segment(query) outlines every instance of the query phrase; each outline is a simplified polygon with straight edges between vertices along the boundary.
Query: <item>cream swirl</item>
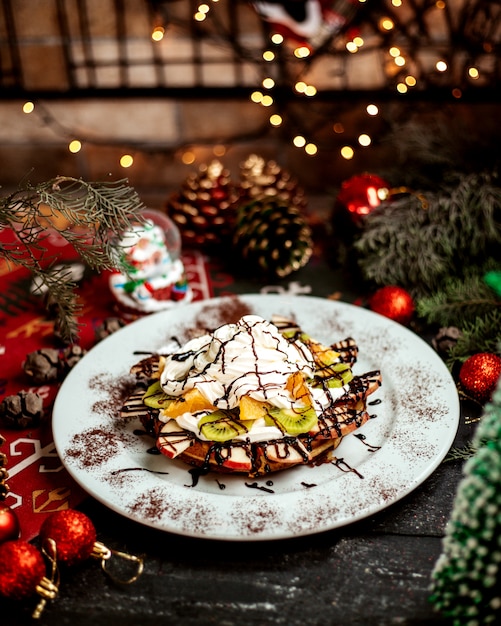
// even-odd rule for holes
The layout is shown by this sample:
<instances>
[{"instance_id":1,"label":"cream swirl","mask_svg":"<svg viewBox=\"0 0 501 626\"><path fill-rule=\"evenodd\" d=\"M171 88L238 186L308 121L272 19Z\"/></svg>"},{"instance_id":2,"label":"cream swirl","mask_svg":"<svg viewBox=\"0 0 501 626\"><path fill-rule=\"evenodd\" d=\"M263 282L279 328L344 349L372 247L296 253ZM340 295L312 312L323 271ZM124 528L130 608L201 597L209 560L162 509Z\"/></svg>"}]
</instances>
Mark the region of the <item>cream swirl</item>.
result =
<instances>
[{"instance_id":1,"label":"cream swirl","mask_svg":"<svg viewBox=\"0 0 501 626\"><path fill-rule=\"evenodd\" d=\"M300 371L308 378L313 376L315 366L312 354L301 341L290 342L282 336L276 327L259 316L248 315L241 318L237 323L220 326L214 332L191 340L181 348L167 357L160 381L166 395L178 397L195 387L213 406L223 409L231 409L237 407L241 398L246 395L262 402L267 402L280 407L290 407L294 400L285 386L291 374Z\"/></svg>"}]
</instances>

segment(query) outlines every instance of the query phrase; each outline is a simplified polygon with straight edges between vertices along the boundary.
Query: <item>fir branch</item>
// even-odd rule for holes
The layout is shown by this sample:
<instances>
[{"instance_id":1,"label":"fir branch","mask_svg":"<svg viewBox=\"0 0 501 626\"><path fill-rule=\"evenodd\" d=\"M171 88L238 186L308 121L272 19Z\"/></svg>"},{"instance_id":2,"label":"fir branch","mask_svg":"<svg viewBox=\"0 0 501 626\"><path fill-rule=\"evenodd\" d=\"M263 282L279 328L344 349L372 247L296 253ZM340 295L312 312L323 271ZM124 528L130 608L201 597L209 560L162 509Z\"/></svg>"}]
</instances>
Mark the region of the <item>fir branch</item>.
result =
<instances>
[{"instance_id":1,"label":"fir branch","mask_svg":"<svg viewBox=\"0 0 501 626\"><path fill-rule=\"evenodd\" d=\"M447 462L457 460L465 460L473 456L477 451L478 447L471 442L469 442L461 448L451 448L446 456L442 462Z\"/></svg>"},{"instance_id":2,"label":"fir branch","mask_svg":"<svg viewBox=\"0 0 501 626\"><path fill-rule=\"evenodd\" d=\"M102 270L118 268L123 270L117 236L133 224L142 221L141 214L144 206L136 192L128 185L126 180L90 183L75 178L59 176L49 181L33 186L29 184L4 198L0 198L0 227L11 229L16 235L14 242L0 242L0 255L9 264L21 265L30 271L40 288L47 292L48 298L56 305L57 315L56 324L62 338L68 341L74 341L77 331L76 316L79 311L73 292L75 286L67 272L54 269L58 254L49 255L45 243L54 229L66 240L92 269Z\"/></svg>"},{"instance_id":3,"label":"fir branch","mask_svg":"<svg viewBox=\"0 0 501 626\"><path fill-rule=\"evenodd\" d=\"M441 287L442 283L451 277L463 278L473 268L483 265L489 257L501 262L501 188L495 185L488 175L472 175L462 177L457 184L437 192L424 194L428 203L427 209L423 208L420 198L414 194L383 204L367 216L364 228L354 245L362 273L366 279L380 285L397 284L420 296L428 295Z\"/></svg>"},{"instance_id":4,"label":"fir branch","mask_svg":"<svg viewBox=\"0 0 501 626\"><path fill-rule=\"evenodd\" d=\"M465 324L462 328L462 333L454 347L450 349L447 358L447 365L451 368L456 361L462 362L475 353L486 352L501 354L500 348L501 336L501 309L497 308L488 313L485 317L479 317L473 322Z\"/></svg>"},{"instance_id":5,"label":"fir branch","mask_svg":"<svg viewBox=\"0 0 501 626\"><path fill-rule=\"evenodd\" d=\"M428 297L420 298L416 304L416 309L419 316L425 319L428 323L443 326L455 326L460 327L473 322L479 317L486 316L496 309L501 307L501 301L489 287L482 280L480 276L468 276L462 279L453 278L445 282L444 286Z\"/></svg>"}]
</instances>

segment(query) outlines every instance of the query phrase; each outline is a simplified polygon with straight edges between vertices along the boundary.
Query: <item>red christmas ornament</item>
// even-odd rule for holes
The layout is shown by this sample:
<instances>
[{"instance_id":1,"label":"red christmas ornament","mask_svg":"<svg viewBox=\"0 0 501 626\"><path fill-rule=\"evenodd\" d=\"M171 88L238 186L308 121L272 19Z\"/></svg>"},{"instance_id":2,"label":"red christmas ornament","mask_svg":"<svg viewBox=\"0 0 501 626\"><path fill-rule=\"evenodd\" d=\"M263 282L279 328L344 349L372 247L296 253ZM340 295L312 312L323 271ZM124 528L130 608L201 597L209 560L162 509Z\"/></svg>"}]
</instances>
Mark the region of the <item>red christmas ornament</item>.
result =
<instances>
[{"instance_id":1,"label":"red christmas ornament","mask_svg":"<svg viewBox=\"0 0 501 626\"><path fill-rule=\"evenodd\" d=\"M378 176L367 173L356 175L347 180L342 183L340 191L337 197L337 202L341 205L349 212L350 216L354 223L358 224L382 202L388 198L390 186L387 182Z\"/></svg>"},{"instance_id":2,"label":"red christmas ornament","mask_svg":"<svg viewBox=\"0 0 501 626\"><path fill-rule=\"evenodd\" d=\"M73 565L82 561L90 557L93 551L96 540L96 531L94 526L90 519L83 513L72 509L68 509L54 513L43 521L40 531L40 538L44 544L49 538L55 542L57 555L56 556L57 561L69 565Z\"/></svg>"},{"instance_id":3,"label":"red christmas ornament","mask_svg":"<svg viewBox=\"0 0 501 626\"><path fill-rule=\"evenodd\" d=\"M37 585L41 582L45 575L45 565L43 557L36 547L25 541L21 540L7 541L0 545L0 594L6 597L17 600L25 598L32 595L36 592Z\"/></svg>"},{"instance_id":4,"label":"red christmas ornament","mask_svg":"<svg viewBox=\"0 0 501 626\"><path fill-rule=\"evenodd\" d=\"M0 544L6 541L18 539L20 532L20 527L18 518L14 511L4 503L0 501Z\"/></svg>"},{"instance_id":5,"label":"red christmas ornament","mask_svg":"<svg viewBox=\"0 0 501 626\"><path fill-rule=\"evenodd\" d=\"M410 323L415 309L415 305L412 296L404 289L398 286L390 285L377 290L370 299L369 304L371 310L387 317L401 324L406 325Z\"/></svg>"},{"instance_id":6,"label":"red christmas ornament","mask_svg":"<svg viewBox=\"0 0 501 626\"><path fill-rule=\"evenodd\" d=\"M501 375L501 358L494 354L485 352L472 355L463 364L459 373L459 381L465 393L472 397L482 404L489 401L496 386L497 382Z\"/></svg>"}]
</instances>

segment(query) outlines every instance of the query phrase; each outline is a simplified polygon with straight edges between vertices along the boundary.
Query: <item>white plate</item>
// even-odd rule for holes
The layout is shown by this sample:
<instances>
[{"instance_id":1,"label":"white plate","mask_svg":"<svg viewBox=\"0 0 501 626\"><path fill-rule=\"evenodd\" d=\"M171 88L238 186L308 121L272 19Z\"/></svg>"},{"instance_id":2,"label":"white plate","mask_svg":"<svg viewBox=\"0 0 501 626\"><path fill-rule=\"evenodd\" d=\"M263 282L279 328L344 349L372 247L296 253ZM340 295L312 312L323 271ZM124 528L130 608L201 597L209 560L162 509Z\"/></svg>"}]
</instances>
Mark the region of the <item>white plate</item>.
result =
<instances>
[{"instance_id":1,"label":"white plate","mask_svg":"<svg viewBox=\"0 0 501 626\"><path fill-rule=\"evenodd\" d=\"M188 536L225 540L267 540L308 535L345 525L380 511L410 493L436 469L454 441L459 419L459 402L455 384L442 360L424 341L405 327L363 308L309 296L251 295L203 301L143 318L121 329L94 347L70 372L57 396L53 414L54 439L59 455L70 474L88 493L113 510L133 520L158 529ZM352 335L359 345L359 358L353 370L358 374L380 368L384 385L369 398L369 411L373 417L361 429L346 437L336 451L337 464L329 463L314 467L303 466L258 479L210 473L194 481L186 464L151 453L154 441L140 432L140 422L120 419L118 412L132 381L128 369L142 357L135 352L160 350L174 336L184 343L191 328L212 328L250 311L269 319L273 313L293 317L312 337L329 344Z\"/></svg>"}]
</instances>

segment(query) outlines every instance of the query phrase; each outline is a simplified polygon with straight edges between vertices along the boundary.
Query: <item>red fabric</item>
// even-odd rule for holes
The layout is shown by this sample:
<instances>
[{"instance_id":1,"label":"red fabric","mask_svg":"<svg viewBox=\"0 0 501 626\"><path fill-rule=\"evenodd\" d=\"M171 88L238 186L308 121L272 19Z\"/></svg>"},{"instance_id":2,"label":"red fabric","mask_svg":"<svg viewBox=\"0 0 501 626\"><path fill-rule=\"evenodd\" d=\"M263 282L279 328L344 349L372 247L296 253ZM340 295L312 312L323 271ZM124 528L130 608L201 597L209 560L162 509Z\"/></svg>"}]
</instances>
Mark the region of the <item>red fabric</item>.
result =
<instances>
[{"instance_id":1,"label":"red fabric","mask_svg":"<svg viewBox=\"0 0 501 626\"><path fill-rule=\"evenodd\" d=\"M46 311L39 297L30 294L31 276L29 272L19 267L13 268L8 266L4 259L0 259L0 400L7 396L16 394L21 390L34 391L44 398L44 418L40 427L15 430L8 428L0 421L0 432L6 440L0 451L7 455L8 484L11 489L5 501L16 513L19 519L22 539L29 540L36 536L44 519L52 512L77 506L86 495L68 475L56 453L51 432L51 409L59 388L58 382L34 387L22 367L27 354L44 347L51 348L59 347L53 333L53 321L47 318ZM106 276L93 274L82 280L76 292L83 309L78 321L82 324L79 336L79 344L87 350L95 344L95 331L108 317L119 317L112 294L108 288ZM194 293L194 300L200 300L213 296L204 257L199 252L185 252L182 257L189 283ZM72 259L72 249L59 240L54 249L62 259ZM0 230L0 243L11 238L10 233Z\"/></svg>"}]
</instances>

